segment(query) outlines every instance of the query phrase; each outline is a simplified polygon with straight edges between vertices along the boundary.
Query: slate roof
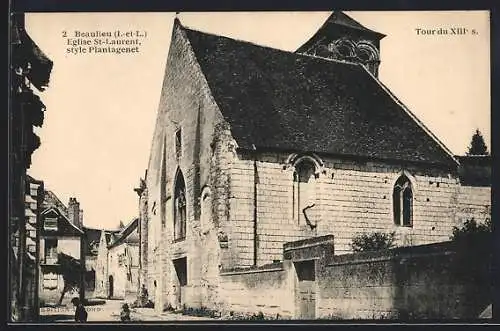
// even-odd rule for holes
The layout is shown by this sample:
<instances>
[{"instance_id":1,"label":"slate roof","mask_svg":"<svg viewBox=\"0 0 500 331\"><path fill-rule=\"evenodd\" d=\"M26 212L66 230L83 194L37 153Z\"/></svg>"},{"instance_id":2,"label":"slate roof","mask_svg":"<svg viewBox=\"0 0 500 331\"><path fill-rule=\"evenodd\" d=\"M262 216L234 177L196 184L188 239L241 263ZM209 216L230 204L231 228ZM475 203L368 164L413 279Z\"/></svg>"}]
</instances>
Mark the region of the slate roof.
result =
<instances>
[{"instance_id":1,"label":"slate roof","mask_svg":"<svg viewBox=\"0 0 500 331\"><path fill-rule=\"evenodd\" d=\"M139 218L135 218L121 230L111 242L108 247L109 248L115 247L124 242L129 243L139 243L139 238L136 230L137 230L139 222Z\"/></svg>"},{"instance_id":2,"label":"slate roof","mask_svg":"<svg viewBox=\"0 0 500 331\"><path fill-rule=\"evenodd\" d=\"M336 25L343 26L352 29L358 30L359 32L371 34L375 36L380 39L386 36L379 32L370 29L364 26L346 14L341 11L335 11L327 18L325 22L320 28L317 33L318 33L323 29L330 27L328 26Z\"/></svg>"},{"instance_id":3,"label":"slate roof","mask_svg":"<svg viewBox=\"0 0 500 331\"><path fill-rule=\"evenodd\" d=\"M117 233L120 231L118 230L107 230L97 229L86 227L84 226L82 230L83 230L88 245L86 248L86 254L89 255L97 255L97 251L93 251L93 248L98 249L100 243L100 239L102 231L105 231L106 240L107 242L105 243L109 244L110 240L111 233Z\"/></svg>"},{"instance_id":4,"label":"slate roof","mask_svg":"<svg viewBox=\"0 0 500 331\"><path fill-rule=\"evenodd\" d=\"M51 191L49 190L45 190L44 193L44 197L42 205L42 208L46 208L55 207L59 209L67 218L68 214L68 210L64 203Z\"/></svg>"},{"instance_id":5,"label":"slate roof","mask_svg":"<svg viewBox=\"0 0 500 331\"><path fill-rule=\"evenodd\" d=\"M174 28L185 32L215 100L225 118L230 124L232 134L241 149L264 148L356 156L385 159L429 162L456 166L456 161L450 152L420 123L413 116L382 84L360 65L335 61L279 50L185 28L176 20Z\"/></svg>"}]
</instances>

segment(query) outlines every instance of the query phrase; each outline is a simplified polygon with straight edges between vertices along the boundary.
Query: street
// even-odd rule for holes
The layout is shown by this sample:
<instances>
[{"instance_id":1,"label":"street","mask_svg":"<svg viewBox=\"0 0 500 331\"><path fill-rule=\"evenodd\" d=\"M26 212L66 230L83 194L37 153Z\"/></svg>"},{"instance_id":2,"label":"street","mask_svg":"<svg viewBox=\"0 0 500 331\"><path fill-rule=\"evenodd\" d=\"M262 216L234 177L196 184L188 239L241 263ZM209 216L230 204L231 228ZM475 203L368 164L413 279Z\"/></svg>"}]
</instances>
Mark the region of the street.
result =
<instances>
[{"instance_id":1,"label":"street","mask_svg":"<svg viewBox=\"0 0 500 331\"><path fill-rule=\"evenodd\" d=\"M100 300L95 304L87 305L86 309L88 313L88 322L120 322L120 314L121 308L125 301L123 300ZM158 314L154 309L148 308L131 308L130 311L131 321L165 321L188 320L197 320L201 321L211 319L208 317L200 317L183 315L179 313L165 312ZM74 322L74 307L67 305L69 306L55 307L42 307L40 310L40 318L41 322L50 323L59 322L66 323L70 323Z\"/></svg>"}]
</instances>

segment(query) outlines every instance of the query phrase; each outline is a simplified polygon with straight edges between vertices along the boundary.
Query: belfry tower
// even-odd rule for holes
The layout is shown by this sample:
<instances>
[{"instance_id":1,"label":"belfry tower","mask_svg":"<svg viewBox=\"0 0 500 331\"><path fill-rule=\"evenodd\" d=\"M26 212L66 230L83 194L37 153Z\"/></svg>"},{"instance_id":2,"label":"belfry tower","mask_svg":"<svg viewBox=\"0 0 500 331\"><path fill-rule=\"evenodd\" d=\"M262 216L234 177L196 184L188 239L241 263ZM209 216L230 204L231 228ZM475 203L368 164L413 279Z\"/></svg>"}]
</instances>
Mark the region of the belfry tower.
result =
<instances>
[{"instance_id":1,"label":"belfry tower","mask_svg":"<svg viewBox=\"0 0 500 331\"><path fill-rule=\"evenodd\" d=\"M385 35L367 28L362 25L341 11L332 13L325 22L313 36L304 44L296 50L296 53L301 53L329 59L363 64L374 76L378 77L378 70L380 62L380 41Z\"/></svg>"}]
</instances>

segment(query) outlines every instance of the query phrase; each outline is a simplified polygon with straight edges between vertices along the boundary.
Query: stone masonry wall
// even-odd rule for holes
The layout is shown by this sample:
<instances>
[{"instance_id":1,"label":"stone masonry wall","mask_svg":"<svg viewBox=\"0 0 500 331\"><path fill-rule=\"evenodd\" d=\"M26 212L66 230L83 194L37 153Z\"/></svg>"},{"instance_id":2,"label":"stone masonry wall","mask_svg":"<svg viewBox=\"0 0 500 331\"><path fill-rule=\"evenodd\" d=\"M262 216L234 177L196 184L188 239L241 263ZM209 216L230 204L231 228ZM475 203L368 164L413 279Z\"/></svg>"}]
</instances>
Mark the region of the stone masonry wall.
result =
<instances>
[{"instance_id":1,"label":"stone masonry wall","mask_svg":"<svg viewBox=\"0 0 500 331\"><path fill-rule=\"evenodd\" d=\"M465 319L477 318L481 312L491 301L491 287L486 283L477 283L461 276L457 271L460 264L460 251L455 249L452 243L447 242L410 247L404 247L389 251L358 253L332 257L334 259L318 272L318 285L317 312L319 318L348 319L432 319L437 318L454 319L458 318Z\"/></svg>"},{"instance_id":2,"label":"stone masonry wall","mask_svg":"<svg viewBox=\"0 0 500 331\"><path fill-rule=\"evenodd\" d=\"M294 290L292 286L294 276L292 270L290 261L286 261L284 266L282 264L254 270L227 271L221 272L221 294L224 299L224 304L223 315L227 315L232 311L236 317L241 316L250 316L262 312L265 316L274 318L278 315L282 318L292 318L294 313Z\"/></svg>"},{"instance_id":3,"label":"stone masonry wall","mask_svg":"<svg viewBox=\"0 0 500 331\"><path fill-rule=\"evenodd\" d=\"M485 260L470 268L476 269L478 278L474 280L459 271L464 270L463 257L464 247L460 248L455 243L447 242L409 247L402 247L390 250L339 255L332 255L328 252L327 245L322 248L311 242L302 245L299 251L289 251L282 263L236 270L223 270L220 276L221 295L224 299L222 313L224 317L232 314L235 318L262 313L269 318L292 319L301 319L301 297L295 295L299 289L299 283L294 262L299 262L308 257L315 260L315 268L313 309L315 318L339 320L368 319L425 319L442 318L449 319L464 318L468 319L475 318L492 302L491 286L480 279L487 279L484 266L478 268Z\"/></svg>"},{"instance_id":4,"label":"stone masonry wall","mask_svg":"<svg viewBox=\"0 0 500 331\"><path fill-rule=\"evenodd\" d=\"M182 288L182 303L188 307L209 306L217 306L218 273L221 262L218 234L227 221L228 181L227 169L230 162L225 160L232 157L230 136L227 135L227 126L213 99L185 35L181 27L175 24L168 58L147 174L148 202L148 246L147 267L148 289L150 297L154 297L155 308L162 310L169 306L178 307L176 296L179 291L179 284L172 260L186 257L187 261L187 286ZM173 236L174 232L174 186L177 178L181 173L184 178L186 190L187 214L186 238L182 241L175 241ZM200 225L200 198L201 190L206 187L210 188L212 205L211 225L202 231ZM180 127L182 135L182 153L178 157L175 150L175 134ZM155 291L154 280L158 284Z\"/></svg>"},{"instance_id":5,"label":"stone masonry wall","mask_svg":"<svg viewBox=\"0 0 500 331\"><path fill-rule=\"evenodd\" d=\"M318 276L317 315L320 318L347 319L376 319L392 317L396 315L393 305L395 291L393 282L394 274L390 257L380 257L374 258L353 258L346 261L339 261L319 269Z\"/></svg>"},{"instance_id":6,"label":"stone masonry wall","mask_svg":"<svg viewBox=\"0 0 500 331\"><path fill-rule=\"evenodd\" d=\"M377 231L396 232L398 246L406 246L438 242L449 240L453 226L462 224L465 219L472 217L483 220L490 214L490 188L462 187L454 174L428 166L424 167L406 166L377 162L360 162L329 158L322 159L323 164L315 181L315 211L311 222L318 225L315 229L311 229L305 224L300 224L293 217L293 167L286 163L289 155L276 153L262 153L258 155L257 168L257 187L258 265L281 259L281 250L284 242L320 235L334 234L336 254L349 253L351 240L356 234ZM237 242L237 248L240 253L240 262L250 265L254 245L253 226L253 183L254 179L253 160L247 155L240 153L231 170L231 221L233 225L233 240ZM413 184L413 227L396 226L393 221L392 204L392 193L393 185L404 169Z\"/></svg>"}]
</instances>

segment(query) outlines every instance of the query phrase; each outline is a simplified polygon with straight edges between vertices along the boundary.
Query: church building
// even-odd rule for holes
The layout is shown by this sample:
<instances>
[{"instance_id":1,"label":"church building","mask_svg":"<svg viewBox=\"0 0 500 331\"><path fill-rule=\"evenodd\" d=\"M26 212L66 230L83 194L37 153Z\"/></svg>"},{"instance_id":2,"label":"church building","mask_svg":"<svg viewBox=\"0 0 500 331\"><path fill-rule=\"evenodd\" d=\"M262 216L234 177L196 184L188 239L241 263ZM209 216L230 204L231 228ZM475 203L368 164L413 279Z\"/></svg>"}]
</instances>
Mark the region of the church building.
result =
<instances>
[{"instance_id":1,"label":"church building","mask_svg":"<svg viewBox=\"0 0 500 331\"><path fill-rule=\"evenodd\" d=\"M279 50L187 28L175 18L145 182L140 194L141 263L144 275L142 279L157 309L201 306L215 308L228 303L220 292L220 274L226 270L245 270L283 261L283 244L295 241L333 235L335 255L350 253L352 238L358 233L396 232L396 246L409 246L448 241L453 227L472 217L482 221L490 217L490 187L463 186L459 177L460 162L452 153L378 78L381 42L385 35L365 27L342 12L334 12L314 35L294 52Z\"/></svg>"}]
</instances>

